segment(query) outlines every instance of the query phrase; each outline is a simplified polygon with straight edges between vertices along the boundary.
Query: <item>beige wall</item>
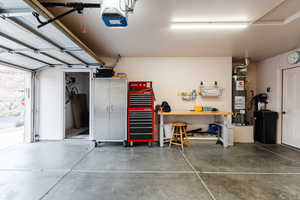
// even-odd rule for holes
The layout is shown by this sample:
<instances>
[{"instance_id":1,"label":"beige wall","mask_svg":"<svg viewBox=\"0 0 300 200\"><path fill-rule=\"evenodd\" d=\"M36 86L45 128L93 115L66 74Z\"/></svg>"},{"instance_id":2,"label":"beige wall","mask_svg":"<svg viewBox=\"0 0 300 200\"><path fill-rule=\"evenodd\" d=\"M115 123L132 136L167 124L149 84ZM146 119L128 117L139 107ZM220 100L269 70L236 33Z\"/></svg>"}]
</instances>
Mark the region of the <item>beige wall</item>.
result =
<instances>
[{"instance_id":1,"label":"beige wall","mask_svg":"<svg viewBox=\"0 0 300 200\"><path fill-rule=\"evenodd\" d=\"M287 63L287 57L290 52L287 52L264 60L258 63L257 68L257 93L267 92L266 91L266 90L269 86L271 88L271 92L269 94L269 100L268 109L273 110L279 112L281 112L281 108L282 100L281 101L282 93L282 70L285 69L293 67L300 66L299 64L297 65L291 65ZM280 116L278 122L278 133L277 142L281 144L281 115L278 116Z\"/></svg>"},{"instance_id":2,"label":"beige wall","mask_svg":"<svg viewBox=\"0 0 300 200\"><path fill-rule=\"evenodd\" d=\"M127 73L129 81L141 80L147 80L152 81L156 98L156 104L159 104L163 101L168 101L173 110L185 110L192 109L195 104L198 104L206 106L212 106L224 111L231 111L231 84L232 62L232 57L175 57L177 58L169 57L141 57L137 58L131 57L121 59L115 70L118 72L123 72ZM198 97L196 102L188 102L182 101L180 96L176 96L178 92L190 91L193 89L199 89L200 81L211 81L209 82L217 81L220 86L224 88L223 94L221 97L211 98ZM188 119L186 117L179 120L182 120L192 122L194 127L199 127L206 126L211 119L195 117ZM170 121L177 120L173 118L169 119Z\"/></svg>"},{"instance_id":3,"label":"beige wall","mask_svg":"<svg viewBox=\"0 0 300 200\"><path fill-rule=\"evenodd\" d=\"M160 57L132 58L130 57L121 59L115 70L118 72L127 72L129 81L138 80L149 80L153 81L154 90L156 97L156 103L158 104L165 100L168 101L174 110L187 110L193 108L194 104L208 105L216 107L224 111L231 111L231 81L232 61L232 57L212 57L202 58L198 57L166 58ZM39 125L38 132L42 139L52 140L55 139L63 139L63 119L62 114L64 105L63 100L63 71L74 71L71 69L51 68L38 73L39 84L38 88L39 92L38 99L38 115ZM188 91L194 89L198 89L201 81L218 81L219 85L224 88L224 92L222 96L218 98L198 98L197 102L183 102L180 96L177 96L177 92ZM201 127L206 128L208 123L214 119L207 117L194 117L188 118L184 117L180 119L170 118L166 120L171 121L179 120L184 121L191 122L190 128L196 128ZM107 59L108 62L112 61Z\"/></svg>"}]
</instances>

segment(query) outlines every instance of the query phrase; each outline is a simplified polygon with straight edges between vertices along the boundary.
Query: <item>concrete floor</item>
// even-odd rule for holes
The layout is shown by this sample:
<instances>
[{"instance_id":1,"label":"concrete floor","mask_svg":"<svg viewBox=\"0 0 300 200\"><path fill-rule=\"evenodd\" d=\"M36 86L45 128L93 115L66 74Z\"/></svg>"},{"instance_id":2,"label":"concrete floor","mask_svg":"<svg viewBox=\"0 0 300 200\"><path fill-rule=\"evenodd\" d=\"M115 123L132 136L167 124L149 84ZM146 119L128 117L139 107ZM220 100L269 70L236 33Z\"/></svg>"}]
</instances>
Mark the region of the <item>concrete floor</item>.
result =
<instances>
[{"instance_id":1,"label":"concrete floor","mask_svg":"<svg viewBox=\"0 0 300 200\"><path fill-rule=\"evenodd\" d=\"M166 148L139 146L132 148L126 148L114 145L107 145L94 149L93 143L84 141L67 141L63 142L44 142L19 145L0 150L0 200L36 200L40 199L51 200L120 200L124 199L137 200L157 200L161 199L174 200L204 200L208 199L217 200L273 200L277 199L292 200L300 199L300 152L278 145L239 145L226 149L218 145L194 142L181 153L178 148Z\"/></svg>"},{"instance_id":2,"label":"concrete floor","mask_svg":"<svg viewBox=\"0 0 300 200\"><path fill-rule=\"evenodd\" d=\"M0 126L0 150L8 147L11 146L18 144L20 144L24 142L24 126L20 127L4 128L2 128ZM0 120L1 122L1 118Z\"/></svg>"}]
</instances>

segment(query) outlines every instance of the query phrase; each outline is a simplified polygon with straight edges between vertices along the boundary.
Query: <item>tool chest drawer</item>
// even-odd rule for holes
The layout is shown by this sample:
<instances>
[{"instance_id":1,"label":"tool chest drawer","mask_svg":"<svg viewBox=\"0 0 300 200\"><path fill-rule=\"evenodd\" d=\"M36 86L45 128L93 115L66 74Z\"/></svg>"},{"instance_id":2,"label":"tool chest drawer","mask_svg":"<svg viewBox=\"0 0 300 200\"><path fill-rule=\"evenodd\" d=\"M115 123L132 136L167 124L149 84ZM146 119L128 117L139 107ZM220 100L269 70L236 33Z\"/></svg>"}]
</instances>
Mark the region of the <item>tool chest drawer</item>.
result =
<instances>
[{"instance_id":1,"label":"tool chest drawer","mask_svg":"<svg viewBox=\"0 0 300 200\"><path fill-rule=\"evenodd\" d=\"M153 103L153 97L151 93L143 93L139 94L130 94L129 97L129 105L127 106L132 107L151 107Z\"/></svg>"}]
</instances>

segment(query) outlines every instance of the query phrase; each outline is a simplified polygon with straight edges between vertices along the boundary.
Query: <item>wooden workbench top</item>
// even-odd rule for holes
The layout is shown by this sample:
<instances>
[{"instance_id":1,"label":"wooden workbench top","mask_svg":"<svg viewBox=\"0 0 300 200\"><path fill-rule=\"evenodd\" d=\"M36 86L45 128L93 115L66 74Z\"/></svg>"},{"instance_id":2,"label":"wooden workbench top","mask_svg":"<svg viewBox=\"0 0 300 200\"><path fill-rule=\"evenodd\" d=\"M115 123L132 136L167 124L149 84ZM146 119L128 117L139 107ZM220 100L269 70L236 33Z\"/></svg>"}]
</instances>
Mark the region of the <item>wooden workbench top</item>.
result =
<instances>
[{"instance_id":1,"label":"wooden workbench top","mask_svg":"<svg viewBox=\"0 0 300 200\"><path fill-rule=\"evenodd\" d=\"M190 111L176 112L176 111L174 112L160 112L157 114L162 115L216 115L214 116L219 115L232 115L232 113L230 112L214 111L210 112L200 111L202 112Z\"/></svg>"}]
</instances>

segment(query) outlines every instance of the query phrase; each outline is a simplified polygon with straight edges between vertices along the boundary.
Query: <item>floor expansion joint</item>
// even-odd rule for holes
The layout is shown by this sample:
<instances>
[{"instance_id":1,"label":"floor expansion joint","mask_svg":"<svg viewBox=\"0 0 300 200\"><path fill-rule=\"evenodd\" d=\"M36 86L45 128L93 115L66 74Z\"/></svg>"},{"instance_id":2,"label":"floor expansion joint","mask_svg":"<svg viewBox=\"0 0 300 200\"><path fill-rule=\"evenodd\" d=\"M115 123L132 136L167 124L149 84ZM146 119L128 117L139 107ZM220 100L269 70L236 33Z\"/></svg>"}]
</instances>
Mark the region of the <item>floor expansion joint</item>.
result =
<instances>
[{"instance_id":1,"label":"floor expansion joint","mask_svg":"<svg viewBox=\"0 0 300 200\"><path fill-rule=\"evenodd\" d=\"M190 167L191 167L195 174L198 178L203 186L206 190L210 196L212 200L216 200L215 196L213 194L206 184L203 179L195 168L192 164L188 159L184 153L182 152L184 151L180 151L184 159Z\"/></svg>"},{"instance_id":2,"label":"floor expansion joint","mask_svg":"<svg viewBox=\"0 0 300 200\"><path fill-rule=\"evenodd\" d=\"M91 148L88 152L83 155L82 158L79 159L72 167L69 171L68 171L60 178L59 179L53 186L49 188L49 189L44 195L39 198L39 200L41 200L45 198L60 182L68 175L72 172L75 167L84 159L95 149L93 148Z\"/></svg>"}]
</instances>

